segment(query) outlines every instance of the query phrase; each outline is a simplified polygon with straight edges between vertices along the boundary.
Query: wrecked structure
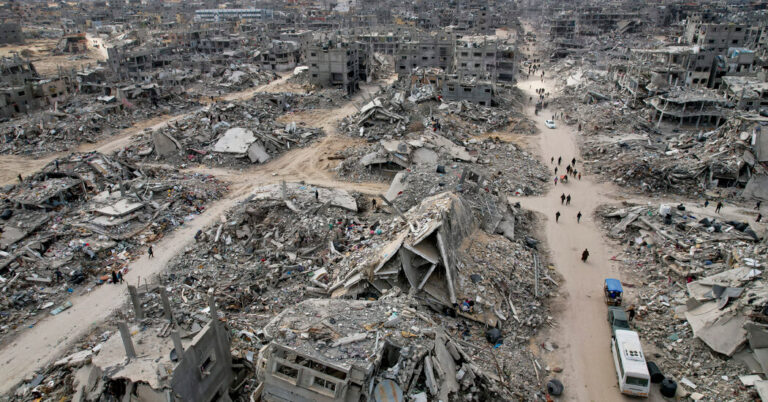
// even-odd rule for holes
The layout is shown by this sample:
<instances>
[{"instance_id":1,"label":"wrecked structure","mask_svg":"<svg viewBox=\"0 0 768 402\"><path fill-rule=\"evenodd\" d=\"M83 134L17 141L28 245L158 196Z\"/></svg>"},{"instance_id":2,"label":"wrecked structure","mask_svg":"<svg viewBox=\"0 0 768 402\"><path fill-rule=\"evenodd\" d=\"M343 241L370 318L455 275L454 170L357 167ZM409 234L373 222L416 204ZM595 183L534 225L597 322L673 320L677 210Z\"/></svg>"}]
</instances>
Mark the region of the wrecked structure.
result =
<instances>
[{"instance_id":1,"label":"wrecked structure","mask_svg":"<svg viewBox=\"0 0 768 402\"><path fill-rule=\"evenodd\" d=\"M684 388L683 395L698 392L708 395L729 395L746 399L745 385L752 386L753 381L765 381L751 374L765 374L768 367L764 353L764 340L768 332L765 325L765 307L767 302L762 276L765 265L765 247L750 223L724 219L697 206L683 209L668 205L644 207L628 205L622 208L608 207L601 212L610 236L628 245L617 259L623 262L636 288L632 294L638 312L634 327L652 348L645 353L656 355L655 363L666 373L672 373ZM711 363L701 359L702 355L710 356ZM723 380L724 375L734 380Z\"/></svg>"},{"instance_id":2,"label":"wrecked structure","mask_svg":"<svg viewBox=\"0 0 768 402\"><path fill-rule=\"evenodd\" d=\"M93 152L74 154L57 159L7 192L2 222L0 274L6 292L0 301L3 309L0 332L5 337L19 329L22 323L44 312L55 315L72 305L67 300L71 292L82 291L84 287L108 283L112 272L127 273L129 262L143 252L143 246L155 242L167 233L203 212L207 203L221 196L226 191L223 183L207 175L174 173L160 168L139 168L127 162Z\"/></svg>"},{"instance_id":3,"label":"wrecked structure","mask_svg":"<svg viewBox=\"0 0 768 402\"><path fill-rule=\"evenodd\" d=\"M219 322L216 302L213 295L208 296L210 318L202 315L191 317L173 308L165 289L144 289L128 286L133 308L133 322L117 321L117 331L101 334L101 343L63 358L54 363L53 368L64 367L74 371L73 399L90 401L105 398L122 398L134 396L144 400L170 400L203 401L228 398L240 371L247 371L241 363L234 365L230 350L230 337L225 323ZM40 394L36 387L26 387L17 391L17 395Z\"/></svg>"},{"instance_id":4,"label":"wrecked structure","mask_svg":"<svg viewBox=\"0 0 768 402\"><path fill-rule=\"evenodd\" d=\"M371 60L370 48L359 42L350 42L329 40L324 42L312 45L306 51L306 62L309 67L310 83L322 87L336 87L344 89L349 95L358 90L361 82L366 82L370 74Z\"/></svg>"}]
</instances>

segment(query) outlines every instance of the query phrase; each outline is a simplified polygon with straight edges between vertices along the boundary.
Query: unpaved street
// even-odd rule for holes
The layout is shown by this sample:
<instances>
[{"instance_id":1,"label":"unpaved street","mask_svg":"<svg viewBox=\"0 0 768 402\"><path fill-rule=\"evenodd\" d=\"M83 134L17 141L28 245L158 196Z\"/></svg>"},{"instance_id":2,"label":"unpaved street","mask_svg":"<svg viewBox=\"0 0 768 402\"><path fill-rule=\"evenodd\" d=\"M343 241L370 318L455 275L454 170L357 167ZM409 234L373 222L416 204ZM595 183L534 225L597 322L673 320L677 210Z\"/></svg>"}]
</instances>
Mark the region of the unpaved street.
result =
<instances>
[{"instance_id":1,"label":"unpaved street","mask_svg":"<svg viewBox=\"0 0 768 402\"><path fill-rule=\"evenodd\" d=\"M602 299L602 282L607 277L618 277L617 268L610 263L610 257L615 254L610 250L593 219L592 213L598 205L609 201L610 190L604 185L593 182L588 176L579 181L575 179L567 184L557 184L543 197L521 199L522 207L536 211L545 216L544 227L547 247L555 267L565 280L561 285L562 299L554 301L558 327L552 330L553 340L561 347L556 354L551 354L551 366L563 366L562 380L566 387L565 395L567 400L588 401L610 401L620 398L609 347L610 333L605 317L606 307ZM574 131L557 120L557 129L548 129L543 121L551 117L551 111L545 110L536 117L531 104L526 110L531 118L535 120L540 131L539 142L542 161L552 169L550 158L554 156L556 166L558 157L564 158L558 170L563 173L574 156L577 160L576 169L580 169L580 159ZM535 87L546 87L551 91L550 81L534 80L519 84L523 90L535 97ZM561 205L560 195L564 193L572 197L571 206ZM589 250L590 255L587 264L581 263L581 253L585 248ZM555 223L555 214L558 210L562 214L559 223ZM581 210L582 216L581 223L577 223L576 215ZM552 180L556 175L550 169Z\"/></svg>"}]
</instances>

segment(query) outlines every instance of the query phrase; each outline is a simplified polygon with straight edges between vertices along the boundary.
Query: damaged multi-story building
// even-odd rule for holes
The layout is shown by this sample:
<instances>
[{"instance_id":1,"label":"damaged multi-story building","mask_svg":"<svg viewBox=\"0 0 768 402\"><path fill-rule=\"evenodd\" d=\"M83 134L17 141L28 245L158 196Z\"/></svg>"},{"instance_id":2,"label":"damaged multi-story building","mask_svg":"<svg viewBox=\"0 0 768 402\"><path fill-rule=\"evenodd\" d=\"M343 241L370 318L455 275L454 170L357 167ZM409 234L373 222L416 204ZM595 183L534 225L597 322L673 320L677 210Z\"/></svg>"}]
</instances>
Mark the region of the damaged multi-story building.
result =
<instances>
[{"instance_id":1,"label":"damaged multi-story building","mask_svg":"<svg viewBox=\"0 0 768 402\"><path fill-rule=\"evenodd\" d=\"M311 45L307 50L306 62L309 67L310 83L322 87L335 87L343 89L348 93L353 93L358 90L361 82L366 82L370 74L371 56L370 47L361 42L355 42L329 40Z\"/></svg>"},{"instance_id":2,"label":"damaged multi-story building","mask_svg":"<svg viewBox=\"0 0 768 402\"><path fill-rule=\"evenodd\" d=\"M12 58L3 58L0 62L0 82L2 86L0 90L0 116L7 117L28 113L47 107L53 107L59 99L71 93L77 84L72 71L68 74L65 70L61 70L57 78L45 79L39 76L32 63L16 56Z\"/></svg>"}]
</instances>

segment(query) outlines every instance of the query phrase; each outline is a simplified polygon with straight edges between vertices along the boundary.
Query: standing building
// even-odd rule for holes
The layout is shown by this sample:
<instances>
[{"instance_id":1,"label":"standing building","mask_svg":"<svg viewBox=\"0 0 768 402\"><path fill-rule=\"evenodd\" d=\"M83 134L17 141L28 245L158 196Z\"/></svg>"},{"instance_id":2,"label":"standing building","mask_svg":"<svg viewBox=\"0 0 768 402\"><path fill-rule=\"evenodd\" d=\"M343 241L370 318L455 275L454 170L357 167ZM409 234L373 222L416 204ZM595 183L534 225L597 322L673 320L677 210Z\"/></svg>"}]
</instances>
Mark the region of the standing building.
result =
<instances>
[{"instance_id":1,"label":"standing building","mask_svg":"<svg viewBox=\"0 0 768 402\"><path fill-rule=\"evenodd\" d=\"M368 79L368 72L370 52L364 44L359 42L340 42L331 40L320 44L311 45L307 51L307 62L309 66L310 80L312 84L324 87L336 87L345 89L348 94L356 92L359 88L359 83Z\"/></svg>"}]
</instances>

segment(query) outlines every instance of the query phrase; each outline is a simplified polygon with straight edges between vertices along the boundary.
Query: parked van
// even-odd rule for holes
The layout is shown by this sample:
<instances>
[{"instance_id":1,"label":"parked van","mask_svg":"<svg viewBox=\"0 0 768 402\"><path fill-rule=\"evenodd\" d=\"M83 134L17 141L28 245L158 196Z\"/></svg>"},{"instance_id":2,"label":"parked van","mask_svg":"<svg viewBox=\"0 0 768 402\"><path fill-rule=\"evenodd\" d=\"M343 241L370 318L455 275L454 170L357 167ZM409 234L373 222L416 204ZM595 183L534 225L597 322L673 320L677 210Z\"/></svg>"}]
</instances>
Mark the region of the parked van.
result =
<instances>
[{"instance_id":1,"label":"parked van","mask_svg":"<svg viewBox=\"0 0 768 402\"><path fill-rule=\"evenodd\" d=\"M611 347L618 379L619 388L622 393L635 396L646 397L649 395L650 385L650 377L642 349L639 337L636 332L628 330L616 329L611 341Z\"/></svg>"}]
</instances>

